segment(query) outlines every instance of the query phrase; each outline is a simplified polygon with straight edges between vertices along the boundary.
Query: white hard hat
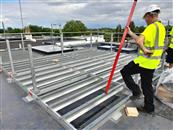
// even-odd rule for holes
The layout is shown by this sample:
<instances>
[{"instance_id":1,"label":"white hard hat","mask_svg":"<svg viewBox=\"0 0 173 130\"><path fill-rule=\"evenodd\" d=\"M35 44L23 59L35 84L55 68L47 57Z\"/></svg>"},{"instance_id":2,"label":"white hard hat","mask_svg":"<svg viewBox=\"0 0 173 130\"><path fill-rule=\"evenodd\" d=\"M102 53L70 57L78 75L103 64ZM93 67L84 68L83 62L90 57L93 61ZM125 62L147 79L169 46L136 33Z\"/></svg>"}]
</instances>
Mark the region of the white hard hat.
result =
<instances>
[{"instance_id":1,"label":"white hard hat","mask_svg":"<svg viewBox=\"0 0 173 130\"><path fill-rule=\"evenodd\" d=\"M147 7L145 13L143 17L146 17L144 16L148 13L150 13L154 11L158 11L160 14L160 7L158 5L152 4L154 5L149 5L151 6Z\"/></svg>"}]
</instances>

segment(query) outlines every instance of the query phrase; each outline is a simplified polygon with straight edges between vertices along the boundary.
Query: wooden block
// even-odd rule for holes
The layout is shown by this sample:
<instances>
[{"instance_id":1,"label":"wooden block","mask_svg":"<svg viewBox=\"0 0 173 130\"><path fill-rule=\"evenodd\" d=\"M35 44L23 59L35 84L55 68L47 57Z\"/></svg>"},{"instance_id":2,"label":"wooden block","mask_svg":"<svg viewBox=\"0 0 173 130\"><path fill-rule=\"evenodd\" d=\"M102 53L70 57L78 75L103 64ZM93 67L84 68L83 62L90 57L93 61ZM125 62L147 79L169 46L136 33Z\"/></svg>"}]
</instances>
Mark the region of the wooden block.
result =
<instances>
[{"instance_id":1,"label":"wooden block","mask_svg":"<svg viewBox=\"0 0 173 130\"><path fill-rule=\"evenodd\" d=\"M127 116L132 117L138 117L139 115L139 113L136 107L126 107L125 110Z\"/></svg>"},{"instance_id":2,"label":"wooden block","mask_svg":"<svg viewBox=\"0 0 173 130\"><path fill-rule=\"evenodd\" d=\"M162 87L159 87L158 90L158 92L162 94L164 97L173 98L173 93Z\"/></svg>"},{"instance_id":3,"label":"wooden block","mask_svg":"<svg viewBox=\"0 0 173 130\"><path fill-rule=\"evenodd\" d=\"M164 88L165 87L159 86L158 91L157 89L157 94L156 94L158 98L162 99L164 101L172 103L173 101L173 93Z\"/></svg>"}]
</instances>

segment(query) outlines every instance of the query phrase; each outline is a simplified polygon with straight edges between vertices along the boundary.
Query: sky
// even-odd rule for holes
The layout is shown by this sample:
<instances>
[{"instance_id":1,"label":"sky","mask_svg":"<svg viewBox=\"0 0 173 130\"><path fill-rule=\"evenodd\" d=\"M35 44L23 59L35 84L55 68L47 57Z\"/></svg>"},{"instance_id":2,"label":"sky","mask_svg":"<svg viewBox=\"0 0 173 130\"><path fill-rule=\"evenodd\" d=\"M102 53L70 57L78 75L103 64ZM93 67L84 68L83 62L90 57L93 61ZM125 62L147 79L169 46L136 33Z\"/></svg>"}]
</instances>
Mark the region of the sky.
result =
<instances>
[{"instance_id":1,"label":"sky","mask_svg":"<svg viewBox=\"0 0 173 130\"><path fill-rule=\"evenodd\" d=\"M21 0L22 9L24 22L24 26L31 24L49 27L53 24L64 25L67 21L72 20L81 20L89 28L97 28L108 27L115 28L120 23L123 27L127 20L133 0ZM141 25L146 25L142 17L147 7L152 4L158 4L161 8L160 20L166 25L169 19L172 26L173 24L173 0L138 0L133 19L136 25L140 26ZM19 0L0 0L0 21L4 21L6 27L16 27L21 28L21 22L19 4Z\"/></svg>"}]
</instances>

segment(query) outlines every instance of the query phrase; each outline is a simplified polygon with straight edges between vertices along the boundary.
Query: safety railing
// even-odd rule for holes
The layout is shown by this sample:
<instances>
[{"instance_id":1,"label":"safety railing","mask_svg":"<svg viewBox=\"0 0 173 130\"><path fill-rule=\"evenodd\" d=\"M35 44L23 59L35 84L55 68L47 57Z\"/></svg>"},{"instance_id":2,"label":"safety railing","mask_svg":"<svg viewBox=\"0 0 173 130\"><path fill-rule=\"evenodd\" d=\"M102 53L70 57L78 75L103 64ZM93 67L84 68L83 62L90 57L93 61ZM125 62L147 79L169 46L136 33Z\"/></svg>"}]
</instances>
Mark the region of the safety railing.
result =
<instances>
[{"instance_id":1,"label":"safety railing","mask_svg":"<svg viewBox=\"0 0 173 130\"><path fill-rule=\"evenodd\" d=\"M119 43L121 36L122 38L123 33L116 32L112 32L94 31L76 32L64 32L60 31L59 33L53 32L41 32L23 33L10 33L0 34L0 50L4 50L7 49L6 43L6 39L8 39L9 40L11 45L11 49L16 48L25 50L27 47L26 43L29 42L33 43L33 45L40 45L46 41L50 42L53 45L55 45L57 41L58 42L60 43L61 48L63 48L63 43L67 41L72 41L87 40L89 41L86 41L90 43L90 47L92 47L93 43L99 43L99 40L98 40L102 35L102 37L104 40L100 42L106 42L112 44L110 43L115 42ZM127 41L132 42L130 37L126 37ZM63 54L63 51L62 52Z\"/></svg>"}]
</instances>

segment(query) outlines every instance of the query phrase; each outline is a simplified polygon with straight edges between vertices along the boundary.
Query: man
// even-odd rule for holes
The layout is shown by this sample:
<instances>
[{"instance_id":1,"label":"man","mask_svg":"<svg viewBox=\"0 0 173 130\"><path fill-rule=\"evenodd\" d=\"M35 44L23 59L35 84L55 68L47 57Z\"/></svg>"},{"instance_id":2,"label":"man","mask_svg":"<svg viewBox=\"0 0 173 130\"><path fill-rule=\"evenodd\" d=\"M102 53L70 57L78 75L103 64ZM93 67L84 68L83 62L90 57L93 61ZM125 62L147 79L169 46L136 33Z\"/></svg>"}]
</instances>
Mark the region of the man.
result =
<instances>
[{"instance_id":1,"label":"man","mask_svg":"<svg viewBox=\"0 0 173 130\"><path fill-rule=\"evenodd\" d=\"M173 26L172 29L170 33L170 37L171 36L169 40L169 48L167 49L167 53L166 62L169 63L169 68L173 68Z\"/></svg>"},{"instance_id":2,"label":"man","mask_svg":"<svg viewBox=\"0 0 173 130\"><path fill-rule=\"evenodd\" d=\"M144 105L143 107L137 107L138 110L144 112L149 113L153 113L155 108L154 107L154 94L152 84L153 73L160 63L162 54L163 52L165 35L166 33L164 25L158 20L158 16L160 12L160 7L157 5L153 5L149 6L146 12L143 17L148 25L144 31L140 36L138 36L131 31L129 27L127 28L129 29L128 33L136 42L140 49L139 52L139 56L132 61L124 67L121 71L121 73L127 87L131 90L133 95L129 99L133 100L139 99L144 95ZM139 87L134 81L132 77L132 75L137 74L139 73L141 77L141 86L143 93L143 95L140 93L142 93Z\"/></svg>"}]
</instances>

